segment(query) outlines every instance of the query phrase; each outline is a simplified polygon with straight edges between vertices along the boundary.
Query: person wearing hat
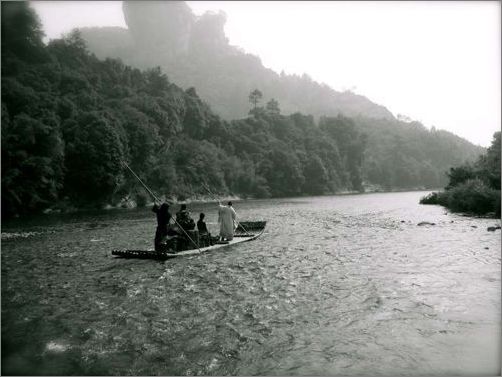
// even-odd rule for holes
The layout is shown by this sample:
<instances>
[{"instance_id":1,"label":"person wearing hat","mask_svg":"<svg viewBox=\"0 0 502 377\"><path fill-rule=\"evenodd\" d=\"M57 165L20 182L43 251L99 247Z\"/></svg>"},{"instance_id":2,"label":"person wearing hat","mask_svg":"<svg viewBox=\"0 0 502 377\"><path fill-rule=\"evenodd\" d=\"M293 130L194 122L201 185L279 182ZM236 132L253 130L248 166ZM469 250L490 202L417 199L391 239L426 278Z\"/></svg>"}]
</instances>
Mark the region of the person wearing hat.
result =
<instances>
[{"instance_id":1,"label":"person wearing hat","mask_svg":"<svg viewBox=\"0 0 502 377\"><path fill-rule=\"evenodd\" d=\"M186 204L181 204L181 206L180 210L176 214L176 221L180 227L182 227L185 231L192 230L195 228L195 223L193 219L191 217L190 213L187 209L187 208Z\"/></svg>"}]
</instances>

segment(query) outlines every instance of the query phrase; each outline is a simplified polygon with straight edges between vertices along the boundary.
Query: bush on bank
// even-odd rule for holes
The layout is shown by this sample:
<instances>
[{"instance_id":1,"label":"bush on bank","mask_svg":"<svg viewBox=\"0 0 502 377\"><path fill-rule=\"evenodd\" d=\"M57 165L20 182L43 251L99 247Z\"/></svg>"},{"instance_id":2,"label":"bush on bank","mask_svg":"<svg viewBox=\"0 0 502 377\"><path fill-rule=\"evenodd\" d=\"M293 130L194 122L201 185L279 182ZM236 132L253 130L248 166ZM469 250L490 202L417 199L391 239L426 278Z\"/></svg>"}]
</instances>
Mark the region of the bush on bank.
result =
<instances>
[{"instance_id":1,"label":"bush on bank","mask_svg":"<svg viewBox=\"0 0 502 377\"><path fill-rule=\"evenodd\" d=\"M436 204L444 206L455 212L463 212L478 215L485 215L492 214L499 218L501 214L501 201L500 180L501 162L500 158L501 150L501 132L496 132L492 144L488 149L486 154L480 157L478 161L473 165L466 165L449 169L449 182L444 191L431 193L420 200L420 204Z\"/></svg>"}]
</instances>

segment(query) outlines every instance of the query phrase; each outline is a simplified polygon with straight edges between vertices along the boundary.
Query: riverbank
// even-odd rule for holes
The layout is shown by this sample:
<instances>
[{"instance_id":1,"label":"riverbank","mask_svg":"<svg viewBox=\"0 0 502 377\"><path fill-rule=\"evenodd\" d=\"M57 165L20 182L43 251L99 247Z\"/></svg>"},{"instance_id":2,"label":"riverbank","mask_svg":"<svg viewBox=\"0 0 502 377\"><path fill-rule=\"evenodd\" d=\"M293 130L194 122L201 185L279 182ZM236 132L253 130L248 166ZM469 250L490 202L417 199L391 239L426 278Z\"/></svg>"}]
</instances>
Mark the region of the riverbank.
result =
<instances>
[{"instance_id":1,"label":"riverbank","mask_svg":"<svg viewBox=\"0 0 502 377\"><path fill-rule=\"evenodd\" d=\"M495 190L485 186L480 180L476 181L472 180L450 189L439 191L434 191L420 199L420 204L429 205L439 205L444 207L453 212L464 214L468 216L491 218L501 218L501 202L500 200L501 194L500 190Z\"/></svg>"},{"instance_id":2,"label":"riverbank","mask_svg":"<svg viewBox=\"0 0 502 377\"><path fill-rule=\"evenodd\" d=\"M487 150L486 154L482 156L473 164L467 164L457 167L451 168L448 174L449 180L448 184L444 189L437 192L433 192L420 200L420 204L437 204L445 207L454 212L464 213L478 215L493 215L499 219L501 215L501 188L500 184L501 178L500 172L501 166L501 135L498 131L494 136L492 144Z\"/></svg>"},{"instance_id":3,"label":"riverbank","mask_svg":"<svg viewBox=\"0 0 502 377\"><path fill-rule=\"evenodd\" d=\"M159 198L161 202L166 202L172 205L189 204L194 204L218 202L225 203L223 202L243 200L243 198L239 196L235 195L209 196L205 195L195 195L192 197L185 198L171 197L163 197ZM115 206L111 205L107 205L102 209L110 209L125 208L123 209L151 206L155 205L153 201L149 201L143 204L144 205L139 205L134 199L128 198L124 198Z\"/></svg>"},{"instance_id":4,"label":"riverbank","mask_svg":"<svg viewBox=\"0 0 502 377\"><path fill-rule=\"evenodd\" d=\"M110 204L110 203L100 206L94 206L78 207L66 201L61 201L54 205L42 211L40 214L50 215L51 214L64 214L100 210L131 209L141 207L153 206L155 204L151 199L146 201L141 200L140 205L135 199L128 195L120 200L115 204ZM166 202L173 205L188 204L211 203L216 202L236 201L246 199L236 195L209 196L205 195L194 195L196 196L185 198L179 198L175 196L165 197L163 196L159 198L161 202ZM19 216L15 216L17 219Z\"/></svg>"},{"instance_id":5,"label":"riverbank","mask_svg":"<svg viewBox=\"0 0 502 377\"><path fill-rule=\"evenodd\" d=\"M38 214L50 215L53 214L67 214L101 210L130 209L141 207L153 206L154 202L149 198L143 197L139 197L129 194L119 200L115 203L109 203L99 206L95 206L77 207L75 204L68 201L62 200L47 208ZM196 194L188 197L180 196L160 196L159 199L163 202L167 202L173 205L188 204L215 203L220 202L265 199L256 197L235 195L219 195L213 196ZM438 188L428 189L421 187L417 187L405 189L401 188L388 189L375 185L368 185L363 192L354 190L342 190L332 193L328 193L319 196L330 196L359 195L375 193L389 193L427 191L431 191L438 190ZM306 194L297 196L299 198L311 196ZM20 216L15 216L12 218L20 218Z\"/></svg>"}]
</instances>

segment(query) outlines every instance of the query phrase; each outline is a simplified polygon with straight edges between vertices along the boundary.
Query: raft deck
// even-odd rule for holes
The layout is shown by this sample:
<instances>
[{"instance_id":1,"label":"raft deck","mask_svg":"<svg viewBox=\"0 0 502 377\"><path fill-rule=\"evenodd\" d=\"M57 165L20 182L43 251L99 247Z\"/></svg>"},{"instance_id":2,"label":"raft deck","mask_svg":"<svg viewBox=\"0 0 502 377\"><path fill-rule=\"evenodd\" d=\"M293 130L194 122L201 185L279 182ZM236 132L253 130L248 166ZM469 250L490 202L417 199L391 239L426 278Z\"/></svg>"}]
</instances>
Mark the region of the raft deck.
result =
<instances>
[{"instance_id":1,"label":"raft deck","mask_svg":"<svg viewBox=\"0 0 502 377\"><path fill-rule=\"evenodd\" d=\"M253 222L240 222L235 232L234 237L231 241L218 242L214 245L203 247L196 249L190 249L177 252L170 251L166 252L158 252L153 249L143 250L113 250L111 254L118 257L127 258L154 259L163 260L188 255L194 255L229 246L253 240L259 237L264 231L266 225L266 221L257 221Z\"/></svg>"}]
</instances>

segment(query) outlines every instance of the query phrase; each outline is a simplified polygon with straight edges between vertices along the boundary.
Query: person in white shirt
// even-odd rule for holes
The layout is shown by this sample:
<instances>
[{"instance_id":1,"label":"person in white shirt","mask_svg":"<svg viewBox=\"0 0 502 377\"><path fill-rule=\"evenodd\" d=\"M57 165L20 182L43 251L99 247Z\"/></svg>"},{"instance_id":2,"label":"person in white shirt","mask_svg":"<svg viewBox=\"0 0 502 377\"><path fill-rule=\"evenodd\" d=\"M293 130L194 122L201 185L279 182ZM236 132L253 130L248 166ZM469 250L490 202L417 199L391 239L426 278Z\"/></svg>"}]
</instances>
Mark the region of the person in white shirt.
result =
<instances>
[{"instance_id":1,"label":"person in white shirt","mask_svg":"<svg viewBox=\"0 0 502 377\"><path fill-rule=\"evenodd\" d=\"M218 217L218 221L220 225L220 239L223 241L230 241L233 239L234 233L236 226L236 213L232 206L232 202L229 201L227 206L225 206L220 203L219 206Z\"/></svg>"}]
</instances>

